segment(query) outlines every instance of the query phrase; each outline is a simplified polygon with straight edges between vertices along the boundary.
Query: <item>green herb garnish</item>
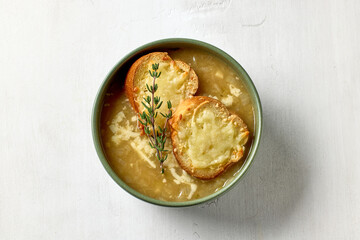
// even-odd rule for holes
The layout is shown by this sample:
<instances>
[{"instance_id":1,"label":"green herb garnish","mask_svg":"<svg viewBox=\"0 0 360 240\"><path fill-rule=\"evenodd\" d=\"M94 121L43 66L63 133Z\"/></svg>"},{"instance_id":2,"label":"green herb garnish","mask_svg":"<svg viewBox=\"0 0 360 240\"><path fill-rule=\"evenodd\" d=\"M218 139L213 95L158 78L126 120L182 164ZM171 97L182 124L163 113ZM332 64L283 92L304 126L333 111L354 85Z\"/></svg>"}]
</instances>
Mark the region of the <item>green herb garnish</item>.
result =
<instances>
[{"instance_id":1,"label":"green herb garnish","mask_svg":"<svg viewBox=\"0 0 360 240\"><path fill-rule=\"evenodd\" d=\"M156 156L160 163L161 173L165 173L164 172L163 162L167 159L168 155L168 150L164 149L167 138L165 135L168 121L172 116L171 101L167 101L167 106L169 110L168 114L160 113L166 120L163 128L155 125L155 119L158 115L158 109L162 106L163 101L161 101L159 96L155 96L155 92L158 90L158 86L156 83L156 79L160 78L161 72L157 72L159 67L159 63L155 64L152 64L152 71L149 70L149 73L153 80L152 86L146 85L147 90L151 93L151 96L148 96L141 102L148 112L144 111L138 115L140 115L139 121L144 127L144 133L148 136L149 140L149 144L151 148L156 149Z\"/></svg>"}]
</instances>

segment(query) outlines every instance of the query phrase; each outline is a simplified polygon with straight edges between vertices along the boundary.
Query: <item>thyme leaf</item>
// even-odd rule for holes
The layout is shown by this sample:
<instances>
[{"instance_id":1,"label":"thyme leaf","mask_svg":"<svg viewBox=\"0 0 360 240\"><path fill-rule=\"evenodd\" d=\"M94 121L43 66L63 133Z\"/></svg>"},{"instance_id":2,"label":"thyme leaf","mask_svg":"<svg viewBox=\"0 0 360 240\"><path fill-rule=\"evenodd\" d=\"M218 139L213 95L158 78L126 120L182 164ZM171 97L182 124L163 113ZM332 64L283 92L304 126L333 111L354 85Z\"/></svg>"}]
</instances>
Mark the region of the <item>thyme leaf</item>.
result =
<instances>
[{"instance_id":1,"label":"thyme leaf","mask_svg":"<svg viewBox=\"0 0 360 240\"><path fill-rule=\"evenodd\" d=\"M138 122L143 125L145 134L146 134L149 140L149 144L151 148L156 149L156 157L159 161L160 165L161 173L164 173L164 169L163 162L168 158L168 154L169 150L164 149L167 138L166 135L166 129L168 121L172 116L172 105L170 100L167 102L168 114L160 112L160 113L166 120L163 128L158 125L156 129L155 119L158 115L158 111L164 102L160 100L160 96L155 96L155 94L158 89L158 84L156 84L156 80L161 76L161 72L158 72L159 67L159 63L154 63L156 64L152 64L152 71L149 69L149 73L152 78L152 87L146 84L146 88L151 95L143 99L142 104L146 110L139 114Z\"/></svg>"}]
</instances>

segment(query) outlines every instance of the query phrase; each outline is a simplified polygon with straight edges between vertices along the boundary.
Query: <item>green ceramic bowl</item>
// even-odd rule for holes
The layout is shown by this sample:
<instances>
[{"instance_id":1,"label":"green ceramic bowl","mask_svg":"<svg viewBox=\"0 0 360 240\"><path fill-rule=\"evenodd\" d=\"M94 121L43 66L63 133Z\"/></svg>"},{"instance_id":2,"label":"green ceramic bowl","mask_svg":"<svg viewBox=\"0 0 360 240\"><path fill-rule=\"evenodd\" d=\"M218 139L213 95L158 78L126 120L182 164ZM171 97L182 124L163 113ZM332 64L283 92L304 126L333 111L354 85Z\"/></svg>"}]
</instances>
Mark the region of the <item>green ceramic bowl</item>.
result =
<instances>
[{"instance_id":1,"label":"green ceramic bowl","mask_svg":"<svg viewBox=\"0 0 360 240\"><path fill-rule=\"evenodd\" d=\"M262 130L262 112L261 103L256 89L252 81L246 72L239 63L226 53L218 48L207 43L197 40L181 38L170 38L156 41L146 44L132 51L120 60L110 72L101 85L96 97L93 108L92 117L92 131L93 139L96 150L101 162L108 173L116 183L126 191L136 197L147 202L161 206L178 207L185 207L204 203L217 198L231 189L242 178L249 168L253 160L258 149ZM132 63L141 56L150 52L157 51L166 51L170 49L183 47L193 47L205 50L223 60L230 66L241 76L251 95L254 106L255 114L255 135L253 143L249 153L241 169L233 181L225 187L217 192L202 198L190 201L180 202L161 201L144 195L138 192L130 187L118 177L107 161L100 136L100 118L105 94L110 85L113 83L114 79L125 79L125 76Z\"/></svg>"}]
</instances>

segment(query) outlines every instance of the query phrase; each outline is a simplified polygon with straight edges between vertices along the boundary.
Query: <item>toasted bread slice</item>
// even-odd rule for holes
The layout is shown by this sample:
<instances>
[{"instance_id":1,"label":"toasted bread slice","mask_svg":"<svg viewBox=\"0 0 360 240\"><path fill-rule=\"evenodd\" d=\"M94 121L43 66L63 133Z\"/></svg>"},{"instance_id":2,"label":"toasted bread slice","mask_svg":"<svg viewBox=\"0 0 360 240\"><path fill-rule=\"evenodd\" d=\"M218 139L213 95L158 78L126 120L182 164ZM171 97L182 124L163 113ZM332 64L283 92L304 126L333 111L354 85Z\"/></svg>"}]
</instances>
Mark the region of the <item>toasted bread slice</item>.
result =
<instances>
[{"instance_id":1,"label":"toasted bread slice","mask_svg":"<svg viewBox=\"0 0 360 240\"><path fill-rule=\"evenodd\" d=\"M192 97L196 92L198 88L198 78L194 70L187 64L181 61L173 61L166 52L153 52L141 57L132 65L127 74L125 84L126 93L132 106L137 113L145 111L145 107L141 103L145 97L151 94L147 91L146 84L152 87L153 80L149 73L150 69L152 72L152 64L159 63L159 67L158 72L162 72L160 76L156 81L158 85L158 89L155 94L156 96L160 96L163 103L159 111L167 115L168 111L166 102L170 99L174 110L175 110L179 103L188 98ZM156 120L156 125L163 126L166 119L159 114Z\"/></svg>"},{"instance_id":2,"label":"toasted bread slice","mask_svg":"<svg viewBox=\"0 0 360 240\"><path fill-rule=\"evenodd\" d=\"M179 106L169 122L171 131L171 136L174 154L181 167L192 176L202 179L210 179L214 178L223 172L234 163L239 161L243 155L245 148L244 146L248 140L249 132L246 125L238 115L230 113L225 106L219 101L210 97L200 96L196 96L182 102Z\"/></svg>"}]
</instances>

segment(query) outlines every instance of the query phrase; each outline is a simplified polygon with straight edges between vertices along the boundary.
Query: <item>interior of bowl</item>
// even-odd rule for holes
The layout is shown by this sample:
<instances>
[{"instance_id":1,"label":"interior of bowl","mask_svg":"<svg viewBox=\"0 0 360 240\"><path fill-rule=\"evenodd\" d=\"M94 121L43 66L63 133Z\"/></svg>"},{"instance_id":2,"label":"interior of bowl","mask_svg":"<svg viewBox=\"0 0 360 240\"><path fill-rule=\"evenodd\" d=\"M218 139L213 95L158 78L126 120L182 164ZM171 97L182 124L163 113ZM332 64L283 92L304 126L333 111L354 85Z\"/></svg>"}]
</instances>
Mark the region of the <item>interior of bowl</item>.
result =
<instances>
[{"instance_id":1,"label":"interior of bowl","mask_svg":"<svg viewBox=\"0 0 360 240\"><path fill-rule=\"evenodd\" d=\"M216 47L201 41L190 39L176 38L160 40L146 44L138 48L131 52L118 62L102 83L95 100L92 116L92 131L94 144L98 155L105 169L117 184L134 196L140 199L150 203L162 206L181 207L190 206L206 202L218 197L226 192L234 186L244 175L249 168L253 160L259 145L262 128L262 114L261 103L255 87L252 81L244 69L229 55ZM113 84L119 84L123 84L127 72L131 65L140 57L150 52L159 51L168 51L186 47L199 48L208 52L216 56L225 62L230 66L240 75L250 94L254 105L255 121L255 131L253 144L247 157L240 170L232 182L220 190L212 194L202 198L194 200L182 202L171 202L158 200L144 195L134 190L121 180L113 170L107 160L103 148L100 135L100 122L101 114L104 98L108 88ZM123 82L119 81L120 78Z\"/></svg>"}]
</instances>

